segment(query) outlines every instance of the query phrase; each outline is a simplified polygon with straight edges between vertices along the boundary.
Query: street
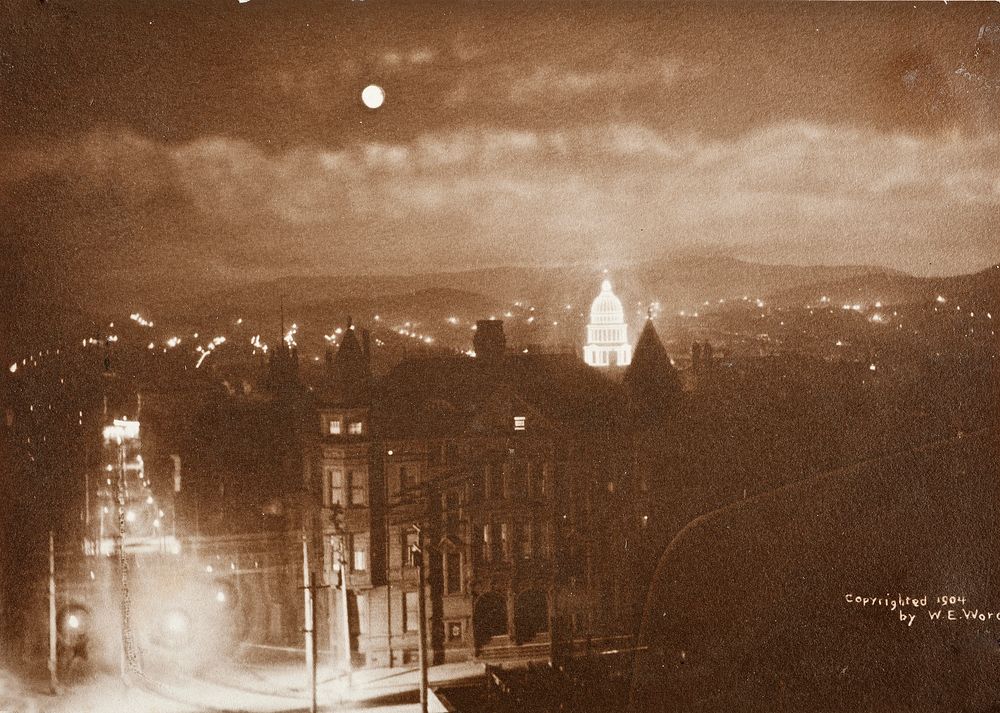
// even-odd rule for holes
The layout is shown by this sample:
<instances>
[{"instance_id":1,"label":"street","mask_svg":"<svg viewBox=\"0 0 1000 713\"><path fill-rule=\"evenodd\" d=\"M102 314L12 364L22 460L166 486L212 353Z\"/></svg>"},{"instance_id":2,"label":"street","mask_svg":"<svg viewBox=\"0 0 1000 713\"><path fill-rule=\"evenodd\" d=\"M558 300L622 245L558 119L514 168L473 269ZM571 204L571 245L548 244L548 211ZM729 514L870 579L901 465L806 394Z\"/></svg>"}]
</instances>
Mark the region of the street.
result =
<instances>
[{"instance_id":1,"label":"street","mask_svg":"<svg viewBox=\"0 0 1000 713\"><path fill-rule=\"evenodd\" d=\"M282 663L251 665L221 663L215 667L194 674L158 672L154 675L135 676L127 685L119 676L96 674L65 686L57 696L50 695L43 676L30 680L19 679L5 671L0 676L0 713L198 713L309 713L310 704L307 681L303 668ZM419 710L419 670L415 668L370 669L354 672L349 688L343 678L321 669L318 684L318 711L362 710L389 713L412 713ZM468 662L431 667L430 685L474 679L483 676L483 664ZM431 695L429 710L440 712L446 709Z\"/></svg>"}]
</instances>

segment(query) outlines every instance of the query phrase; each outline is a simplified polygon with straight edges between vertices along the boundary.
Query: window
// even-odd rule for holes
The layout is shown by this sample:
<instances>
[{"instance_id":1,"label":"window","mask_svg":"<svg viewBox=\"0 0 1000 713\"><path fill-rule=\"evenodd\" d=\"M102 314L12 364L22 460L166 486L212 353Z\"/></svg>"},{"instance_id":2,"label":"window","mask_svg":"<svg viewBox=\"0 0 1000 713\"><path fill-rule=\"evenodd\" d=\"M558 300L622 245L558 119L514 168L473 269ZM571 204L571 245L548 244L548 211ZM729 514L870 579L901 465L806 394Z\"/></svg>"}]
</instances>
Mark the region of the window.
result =
<instances>
[{"instance_id":1,"label":"window","mask_svg":"<svg viewBox=\"0 0 1000 713\"><path fill-rule=\"evenodd\" d=\"M331 419L329 422L329 435L340 435L342 431L342 422L338 419Z\"/></svg>"},{"instance_id":2,"label":"window","mask_svg":"<svg viewBox=\"0 0 1000 713\"><path fill-rule=\"evenodd\" d=\"M462 592L462 577L461 556L461 552L445 552L443 559L445 586L445 590L446 594L456 594Z\"/></svg>"},{"instance_id":3,"label":"window","mask_svg":"<svg viewBox=\"0 0 1000 713\"><path fill-rule=\"evenodd\" d=\"M542 556L547 559L552 559L554 547L553 538L553 530L550 522L546 521L542 525L540 532L540 540L539 545Z\"/></svg>"},{"instance_id":4,"label":"window","mask_svg":"<svg viewBox=\"0 0 1000 713\"><path fill-rule=\"evenodd\" d=\"M351 435L363 435L363 423L359 421L353 421L348 424L348 433Z\"/></svg>"},{"instance_id":5,"label":"window","mask_svg":"<svg viewBox=\"0 0 1000 713\"><path fill-rule=\"evenodd\" d=\"M407 567L416 567L418 563L419 553L414 551L419 544L419 535L415 532L410 531L405 533L404 546L404 561Z\"/></svg>"},{"instance_id":6,"label":"window","mask_svg":"<svg viewBox=\"0 0 1000 713\"><path fill-rule=\"evenodd\" d=\"M343 505L344 501L343 496L343 474L341 468L334 466L324 466L324 494L324 505L328 507L335 505Z\"/></svg>"},{"instance_id":7,"label":"window","mask_svg":"<svg viewBox=\"0 0 1000 713\"><path fill-rule=\"evenodd\" d=\"M526 431L526 416L514 416L514 431Z\"/></svg>"},{"instance_id":8,"label":"window","mask_svg":"<svg viewBox=\"0 0 1000 713\"><path fill-rule=\"evenodd\" d=\"M356 506L363 506L367 504L366 494L366 484L364 474L356 471L348 471L348 478L350 482L351 498L351 505Z\"/></svg>"},{"instance_id":9,"label":"window","mask_svg":"<svg viewBox=\"0 0 1000 713\"><path fill-rule=\"evenodd\" d=\"M417 469L411 466L399 465L400 481L403 490L412 490L418 487L419 482Z\"/></svg>"},{"instance_id":10,"label":"window","mask_svg":"<svg viewBox=\"0 0 1000 713\"><path fill-rule=\"evenodd\" d=\"M511 555L509 527L507 523L502 523L500 529L501 551L504 560L509 560Z\"/></svg>"},{"instance_id":11,"label":"window","mask_svg":"<svg viewBox=\"0 0 1000 713\"><path fill-rule=\"evenodd\" d=\"M446 627L447 641L452 642L457 642L462 640L462 621L450 621L446 623Z\"/></svg>"},{"instance_id":12,"label":"window","mask_svg":"<svg viewBox=\"0 0 1000 713\"><path fill-rule=\"evenodd\" d=\"M488 562L492 560L492 528L490 524L484 524L482 531L482 557L484 561Z\"/></svg>"},{"instance_id":13,"label":"window","mask_svg":"<svg viewBox=\"0 0 1000 713\"><path fill-rule=\"evenodd\" d=\"M360 572L367 571L369 544L369 534L357 534L353 536L353 556L352 560L353 566L353 571Z\"/></svg>"},{"instance_id":14,"label":"window","mask_svg":"<svg viewBox=\"0 0 1000 713\"><path fill-rule=\"evenodd\" d=\"M411 592L406 592L404 598L403 616L404 622L404 630L408 632L419 630L419 594L416 590Z\"/></svg>"},{"instance_id":15,"label":"window","mask_svg":"<svg viewBox=\"0 0 1000 713\"><path fill-rule=\"evenodd\" d=\"M524 559L530 559L533 555L534 549L533 534L533 527L531 521L523 524L523 528L521 534L521 554Z\"/></svg>"}]
</instances>

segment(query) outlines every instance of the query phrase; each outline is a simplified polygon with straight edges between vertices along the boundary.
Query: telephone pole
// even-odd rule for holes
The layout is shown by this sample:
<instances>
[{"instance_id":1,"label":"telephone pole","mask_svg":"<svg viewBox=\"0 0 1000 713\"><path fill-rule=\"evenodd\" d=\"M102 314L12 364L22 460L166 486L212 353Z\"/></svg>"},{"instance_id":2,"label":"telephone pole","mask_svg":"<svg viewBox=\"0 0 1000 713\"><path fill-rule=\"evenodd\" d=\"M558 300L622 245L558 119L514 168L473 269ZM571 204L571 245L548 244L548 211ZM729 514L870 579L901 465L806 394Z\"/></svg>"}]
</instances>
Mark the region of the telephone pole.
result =
<instances>
[{"instance_id":1,"label":"telephone pole","mask_svg":"<svg viewBox=\"0 0 1000 713\"><path fill-rule=\"evenodd\" d=\"M48 588L49 610L49 652L48 667L50 675L50 692L54 694L58 693L58 686L57 667L58 663L57 654L57 622L56 599L55 566L54 539L54 531L50 530L48 539L49 571Z\"/></svg>"},{"instance_id":2,"label":"telephone pole","mask_svg":"<svg viewBox=\"0 0 1000 713\"><path fill-rule=\"evenodd\" d=\"M342 633L343 662L348 688L352 685L351 639L349 625L348 596L348 572L345 551L346 543L342 543L339 557L341 605L342 617L341 625Z\"/></svg>"},{"instance_id":3,"label":"telephone pole","mask_svg":"<svg viewBox=\"0 0 1000 713\"><path fill-rule=\"evenodd\" d=\"M311 579L308 550L308 537L303 533L302 547L303 557L303 569L305 660L310 682L311 700L311 713L317 713L317 668L315 640L315 619L313 586Z\"/></svg>"},{"instance_id":4,"label":"telephone pole","mask_svg":"<svg viewBox=\"0 0 1000 713\"><path fill-rule=\"evenodd\" d=\"M425 590L426 586L424 533L418 525L414 524L413 528L418 533L418 544L414 546L418 570L418 586L419 644L418 648L420 671L420 707L421 713L428 713L428 663L426 645L427 638L426 623L426 601Z\"/></svg>"}]
</instances>

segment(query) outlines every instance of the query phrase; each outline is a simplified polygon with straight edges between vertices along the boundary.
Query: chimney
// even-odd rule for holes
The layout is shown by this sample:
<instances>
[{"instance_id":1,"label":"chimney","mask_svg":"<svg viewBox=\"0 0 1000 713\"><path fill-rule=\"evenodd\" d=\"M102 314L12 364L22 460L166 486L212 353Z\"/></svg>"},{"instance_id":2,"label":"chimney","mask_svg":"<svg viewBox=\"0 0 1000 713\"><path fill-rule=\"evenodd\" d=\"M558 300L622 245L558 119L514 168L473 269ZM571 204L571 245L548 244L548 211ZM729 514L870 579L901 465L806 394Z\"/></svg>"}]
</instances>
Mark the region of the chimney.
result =
<instances>
[{"instance_id":1,"label":"chimney","mask_svg":"<svg viewBox=\"0 0 1000 713\"><path fill-rule=\"evenodd\" d=\"M476 354L476 358L488 363L499 363L502 359L505 351L506 343L502 320L478 320L476 324L476 331L473 341L473 348Z\"/></svg>"}]
</instances>

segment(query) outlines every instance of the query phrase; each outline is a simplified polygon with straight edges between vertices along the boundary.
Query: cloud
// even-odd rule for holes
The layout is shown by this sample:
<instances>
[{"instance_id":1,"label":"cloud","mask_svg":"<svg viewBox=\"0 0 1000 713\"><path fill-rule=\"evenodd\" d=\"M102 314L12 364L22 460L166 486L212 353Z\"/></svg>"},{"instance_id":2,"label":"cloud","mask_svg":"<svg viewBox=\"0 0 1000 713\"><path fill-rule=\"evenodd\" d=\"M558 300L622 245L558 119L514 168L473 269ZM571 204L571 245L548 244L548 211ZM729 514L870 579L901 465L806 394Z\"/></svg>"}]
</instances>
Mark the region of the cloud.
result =
<instances>
[{"instance_id":1,"label":"cloud","mask_svg":"<svg viewBox=\"0 0 1000 713\"><path fill-rule=\"evenodd\" d=\"M541 65L526 75L513 78L508 88L508 94L511 101L520 104L542 101L550 101L591 94L622 94L644 87L650 88L671 86L685 76L691 78L704 76L708 70L699 65L684 65L678 59L660 58L646 58L639 60L626 57L619 59L609 66L586 70L556 65Z\"/></svg>"},{"instance_id":2,"label":"cloud","mask_svg":"<svg viewBox=\"0 0 1000 713\"><path fill-rule=\"evenodd\" d=\"M406 142L356 143L334 150L314 146L267 152L252 142L219 136L169 145L126 132L101 131L43 149L11 156L7 184L58 176L74 191L63 216L71 221L79 210L99 224L108 214L150 253L186 239L223 269L252 252L255 263L279 271L283 265L312 266L315 272L388 269L423 269L503 262L571 261L648 257L667 249L734 245L746 255L796 262L877 262L916 271L962 271L998 258L995 238L1000 212L1000 137L959 134L913 135L807 123L783 123L724 139L668 134L640 124L608 124L552 131L473 129L426 133ZM152 216L143 206L158 199L164 208ZM922 256L937 255L931 267Z\"/></svg>"},{"instance_id":3,"label":"cloud","mask_svg":"<svg viewBox=\"0 0 1000 713\"><path fill-rule=\"evenodd\" d=\"M435 60L436 52L428 47L421 47L407 51L395 50L390 50L386 51L379 56L379 61L381 65L390 68L396 68L408 66L419 66L431 64Z\"/></svg>"}]
</instances>

